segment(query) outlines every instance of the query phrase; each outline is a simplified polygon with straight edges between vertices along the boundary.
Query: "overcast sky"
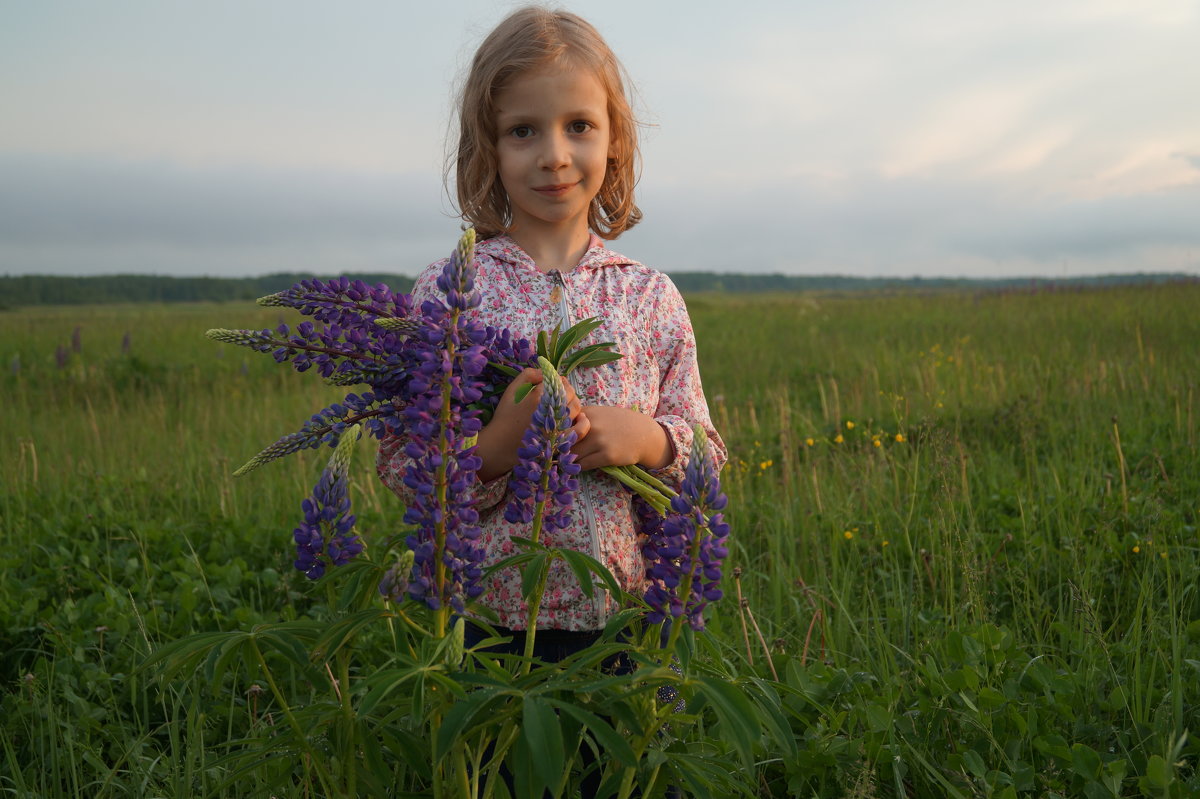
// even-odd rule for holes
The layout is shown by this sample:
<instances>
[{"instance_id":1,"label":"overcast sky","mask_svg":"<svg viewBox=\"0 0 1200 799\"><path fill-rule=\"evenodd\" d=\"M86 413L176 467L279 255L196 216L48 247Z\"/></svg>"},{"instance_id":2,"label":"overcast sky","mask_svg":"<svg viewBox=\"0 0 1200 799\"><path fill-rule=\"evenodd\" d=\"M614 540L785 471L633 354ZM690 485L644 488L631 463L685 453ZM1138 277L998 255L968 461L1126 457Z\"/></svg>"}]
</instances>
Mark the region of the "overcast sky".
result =
<instances>
[{"instance_id":1,"label":"overcast sky","mask_svg":"<svg viewBox=\"0 0 1200 799\"><path fill-rule=\"evenodd\" d=\"M577 2L560 4L589 18L609 40L635 81L644 129L644 172L638 195L646 220L613 246L663 271L782 272L794 274L1048 276L1144 271L1200 271L1200 0L1014 0L966 3L937 0L810 2ZM438 3L391 0L141 0L0 0L0 275L136 272L185 275L246 275L288 270L415 272L450 249L459 231L442 179L452 91L476 44L515 3L472 0Z\"/></svg>"}]
</instances>

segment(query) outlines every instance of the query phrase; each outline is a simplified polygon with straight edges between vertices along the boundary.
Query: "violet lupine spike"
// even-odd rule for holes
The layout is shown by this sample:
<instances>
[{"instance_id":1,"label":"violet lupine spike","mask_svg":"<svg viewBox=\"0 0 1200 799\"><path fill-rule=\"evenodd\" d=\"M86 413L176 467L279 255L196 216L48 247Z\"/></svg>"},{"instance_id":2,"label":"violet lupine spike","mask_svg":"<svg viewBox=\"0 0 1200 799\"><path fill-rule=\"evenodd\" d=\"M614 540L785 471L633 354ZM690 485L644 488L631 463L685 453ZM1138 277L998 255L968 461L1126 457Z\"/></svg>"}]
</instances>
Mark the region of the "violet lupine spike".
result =
<instances>
[{"instance_id":1,"label":"violet lupine spike","mask_svg":"<svg viewBox=\"0 0 1200 799\"><path fill-rule=\"evenodd\" d=\"M302 502L304 521L293 531L297 555L294 566L312 580L320 578L329 566L342 565L362 551L362 542L353 531L356 518L350 511L351 505L347 490L349 460L359 434L358 426L353 426L346 431L313 489L313 494Z\"/></svg>"},{"instance_id":2,"label":"violet lupine spike","mask_svg":"<svg viewBox=\"0 0 1200 799\"><path fill-rule=\"evenodd\" d=\"M569 523L568 510L578 489L579 466L571 449L576 440L567 403L567 394L553 365L547 359L539 357L538 362L543 374L543 393L533 414L531 425L524 434L518 452L518 461L510 474L509 489L513 496L504 511L504 518L511 523L529 523L534 520L536 505L543 504L542 525L562 529Z\"/></svg>"},{"instance_id":3,"label":"violet lupine spike","mask_svg":"<svg viewBox=\"0 0 1200 799\"><path fill-rule=\"evenodd\" d=\"M694 431L690 457L679 494L671 500L671 513L657 530L649 530L643 551L649 585L644 598L651 609L647 616L648 623L656 624L668 619L678 620L683 616L694 630L704 630L703 611L709 602L719 600L723 595L719 586L722 575L721 564L728 553L725 544L730 530L721 512L726 505L704 431L698 426Z\"/></svg>"},{"instance_id":4,"label":"violet lupine spike","mask_svg":"<svg viewBox=\"0 0 1200 799\"><path fill-rule=\"evenodd\" d=\"M352 427L365 426L369 435L381 439L386 432L395 431L401 426L400 412L395 403L371 392L348 393L343 400L317 412L303 426L300 431L285 435L258 453L233 473L235 477L239 477L277 459L308 448L316 448L322 445L337 446L344 433Z\"/></svg>"},{"instance_id":5,"label":"violet lupine spike","mask_svg":"<svg viewBox=\"0 0 1200 799\"><path fill-rule=\"evenodd\" d=\"M411 296L394 292L382 283L372 287L359 280L351 281L344 276L324 282L316 279L304 280L286 290L258 299L258 305L269 307L291 307L322 322L350 326L365 318L369 322L379 317L403 318L411 314Z\"/></svg>"},{"instance_id":6,"label":"violet lupine spike","mask_svg":"<svg viewBox=\"0 0 1200 799\"><path fill-rule=\"evenodd\" d=\"M450 306L434 298L421 305L422 326L406 340L411 366L405 386L403 421L410 438L404 450L413 461L406 467L403 480L415 495L403 519L417 528L405 541L415 556L407 588L409 596L437 611L447 605L462 613L466 600L480 596L484 550L479 544L478 514L473 505L476 474L482 464L473 443L482 425L479 410L467 407L481 399L484 385L479 377L488 364L486 352L489 330L466 320L462 312L479 304L479 293L474 290L473 230L468 230L439 276L438 285L446 295ZM394 579L389 586L380 585L385 594L394 593Z\"/></svg>"}]
</instances>

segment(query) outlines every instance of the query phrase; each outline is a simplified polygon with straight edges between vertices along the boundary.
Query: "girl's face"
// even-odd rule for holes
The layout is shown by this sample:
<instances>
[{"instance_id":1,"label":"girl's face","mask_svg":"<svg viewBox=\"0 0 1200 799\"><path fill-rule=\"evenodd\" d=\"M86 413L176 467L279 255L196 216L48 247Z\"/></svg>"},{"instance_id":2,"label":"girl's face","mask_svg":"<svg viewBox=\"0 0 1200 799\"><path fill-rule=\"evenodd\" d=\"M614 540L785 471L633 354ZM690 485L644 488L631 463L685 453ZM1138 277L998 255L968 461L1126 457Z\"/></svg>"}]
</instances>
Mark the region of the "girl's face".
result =
<instances>
[{"instance_id":1,"label":"girl's face","mask_svg":"<svg viewBox=\"0 0 1200 799\"><path fill-rule=\"evenodd\" d=\"M604 182L611 147L607 95L602 84L592 72L551 64L519 75L496 96L498 175L510 201L513 231L523 243L530 241L574 241L586 235L589 206Z\"/></svg>"}]
</instances>

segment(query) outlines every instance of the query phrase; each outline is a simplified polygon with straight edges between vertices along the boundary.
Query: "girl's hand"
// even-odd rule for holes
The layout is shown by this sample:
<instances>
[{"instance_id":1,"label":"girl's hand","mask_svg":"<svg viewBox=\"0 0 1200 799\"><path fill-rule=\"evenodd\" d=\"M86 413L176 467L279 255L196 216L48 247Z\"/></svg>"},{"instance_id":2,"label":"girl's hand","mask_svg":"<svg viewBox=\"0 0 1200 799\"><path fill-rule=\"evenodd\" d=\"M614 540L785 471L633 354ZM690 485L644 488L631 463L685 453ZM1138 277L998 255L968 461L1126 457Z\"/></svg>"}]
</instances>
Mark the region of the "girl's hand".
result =
<instances>
[{"instance_id":1,"label":"girl's hand","mask_svg":"<svg viewBox=\"0 0 1200 799\"><path fill-rule=\"evenodd\" d=\"M517 453L522 437L531 424L533 414L543 393L541 385L543 376L540 370L531 367L523 370L509 385L500 399L491 420L479 433L476 452L484 462L477 475L481 482L488 482L510 471L517 462ZM574 390L567 381L563 378L573 425L578 437L586 436L588 419L581 416L582 406ZM520 386L532 383L535 387L519 403L514 401L516 391Z\"/></svg>"},{"instance_id":2,"label":"girl's hand","mask_svg":"<svg viewBox=\"0 0 1200 799\"><path fill-rule=\"evenodd\" d=\"M614 406L585 406L581 414L589 423L589 430L572 448L582 469L586 470L604 467L638 464L651 469L663 468L674 458L674 448L665 430L652 417L632 409Z\"/></svg>"}]
</instances>

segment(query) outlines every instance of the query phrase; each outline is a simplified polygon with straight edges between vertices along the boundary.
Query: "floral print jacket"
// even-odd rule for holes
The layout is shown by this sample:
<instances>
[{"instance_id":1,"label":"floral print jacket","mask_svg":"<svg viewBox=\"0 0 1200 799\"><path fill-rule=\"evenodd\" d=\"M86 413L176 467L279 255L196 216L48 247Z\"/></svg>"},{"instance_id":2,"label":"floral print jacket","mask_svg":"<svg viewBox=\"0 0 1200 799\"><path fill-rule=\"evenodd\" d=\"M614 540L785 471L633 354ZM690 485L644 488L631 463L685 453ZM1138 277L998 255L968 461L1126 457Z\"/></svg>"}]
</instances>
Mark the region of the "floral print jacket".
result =
<instances>
[{"instance_id":1,"label":"floral print jacket","mask_svg":"<svg viewBox=\"0 0 1200 799\"><path fill-rule=\"evenodd\" d=\"M608 405L635 408L651 414L667 433L674 447L673 462L653 473L669 485L679 486L690 449L693 425L699 424L709 437L718 468L726 461L726 449L712 424L698 373L694 332L681 295L667 276L605 248L596 236L577 266L569 272L542 272L513 239L502 235L482 241L476 246L477 285L483 300L473 312L485 324L508 328L514 335L533 340L538 332L597 316L604 323L582 343L612 341L624 356L615 362L572 372L570 380L584 405ZM645 580L632 493L601 471L580 473L580 491L570 509L571 523L563 530L543 530L543 544L586 551L609 568L625 591L641 596ZM539 628L579 631L601 629L618 605L606 591L596 590L590 600L582 591L573 572L559 561L550 570L538 621ZM528 536L526 526L508 523L502 513L508 500L507 475L475 486L487 566L515 553L510 536ZM514 629L527 628L527 608L520 591L520 574L509 568L490 577L481 600L498 614L500 625ZM402 435L384 438L378 450L377 467L381 480L406 502L412 497L402 478L407 461ZM412 291L415 305L437 294L436 279L445 264L443 260L423 270Z\"/></svg>"}]
</instances>

